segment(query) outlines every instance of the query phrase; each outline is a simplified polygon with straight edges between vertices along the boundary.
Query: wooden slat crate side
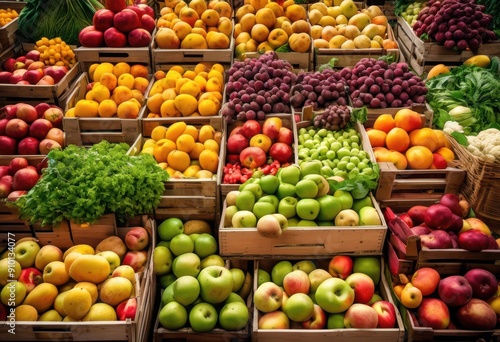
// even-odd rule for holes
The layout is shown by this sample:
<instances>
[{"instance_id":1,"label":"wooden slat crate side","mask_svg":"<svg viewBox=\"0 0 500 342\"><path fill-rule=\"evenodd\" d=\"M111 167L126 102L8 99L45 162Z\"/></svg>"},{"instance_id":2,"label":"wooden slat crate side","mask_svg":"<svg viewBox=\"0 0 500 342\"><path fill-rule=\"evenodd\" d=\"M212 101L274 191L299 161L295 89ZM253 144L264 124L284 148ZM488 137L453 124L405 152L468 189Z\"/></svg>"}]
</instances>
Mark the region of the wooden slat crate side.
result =
<instances>
[{"instance_id":1,"label":"wooden slat crate side","mask_svg":"<svg viewBox=\"0 0 500 342\"><path fill-rule=\"evenodd\" d=\"M18 17L13 19L13 20L2 27L0 27L0 40L9 38L13 36L17 30L19 25L18 22ZM0 9L11 9L15 10L19 15L21 11L26 5L26 2L22 1L0 1Z\"/></svg>"},{"instance_id":2,"label":"wooden slat crate side","mask_svg":"<svg viewBox=\"0 0 500 342\"><path fill-rule=\"evenodd\" d=\"M74 245L72 238L70 229L68 221L65 220L56 226L51 226L31 225L35 236L39 241L40 245L49 245L47 244L55 245L62 249L68 248Z\"/></svg>"},{"instance_id":3,"label":"wooden slat crate side","mask_svg":"<svg viewBox=\"0 0 500 342\"><path fill-rule=\"evenodd\" d=\"M433 111L427 103L423 104L418 104L414 103L411 107L386 108L383 109L379 108L368 108L367 119L363 126L366 128L373 127L373 124L378 117L383 114L390 114L393 116L400 110L407 108L412 110L420 114L422 121L422 127L432 127Z\"/></svg>"},{"instance_id":4,"label":"wooden slat crate side","mask_svg":"<svg viewBox=\"0 0 500 342\"><path fill-rule=\"evenodd\" d=\"M207 124L213 126L216 131L223 132L224 127L223 123L223 119L220 115L203 117L198 116L194 116L178 118L148 118L147 115L148 109L145 107L141 116L141 134L145 137L151 137L151 133L154 128L158 126L165 126L167 127L181 119L183 121L187 124L196 126L198 129L202 126Z\"/></svg>"},{"instance_id":5,"label":"wooden slat crate side","mask_svg":"<svg viewBox=\"0 0 500 342\"><path fill-rule=\"evenodd\" d=\"M117 227L115 214L106 214L100 219L96 222L92 224L88 225L84 224L78 224L70 220L70 224L71 234L73 239L73 243L76 244L86 243L94 247L101 241L108 236L112 236L117 234Z\"/></svg>"}]
</instances>

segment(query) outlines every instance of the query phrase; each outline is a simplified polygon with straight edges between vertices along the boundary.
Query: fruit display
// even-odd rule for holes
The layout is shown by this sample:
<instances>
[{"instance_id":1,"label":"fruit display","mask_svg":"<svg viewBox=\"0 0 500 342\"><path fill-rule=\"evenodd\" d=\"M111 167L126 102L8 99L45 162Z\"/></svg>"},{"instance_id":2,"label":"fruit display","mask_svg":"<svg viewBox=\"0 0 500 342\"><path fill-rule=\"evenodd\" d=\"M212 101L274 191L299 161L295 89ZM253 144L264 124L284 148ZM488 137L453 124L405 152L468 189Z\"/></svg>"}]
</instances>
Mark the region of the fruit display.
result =
<instances>
[{"instance_id":1,"label":"fruit display","mask_svg":"<svg viewBox=\"0 0 500 342\"><path fill-rule=\"evenodd\" d=\"M400 109L394 116L390 114L383 114L378 117L371 128L367 128L366 131L377 162L386 162L393 163L396 168L400 170L411 169L446 169L449 163L455 159L455 155L448 140L442 130L423 127L422 119L419 113L409 109Z\"/></svg>"},{"instance_id":2,"label":"fruit display","mask_svg":"<svg viewBox=\"0 0 500 342\"><path fill-rule=\"evenodd\" d=\"M160 10L160 16L156 22L157 31L154 36L155 43L159 49L229 49L231 44L231 35L233 31L233 25L232 18L233 10L230 3L225 1L218 1L192 0L187 2L181 1L176 1L166 2L166 6Z\"/></svg>"},{"instance_id":3,"label":"fruit display","mask_svg":"<svg viewBox=\"0 0 500 342\"><path fill-rule=\"evenodd\" d=\"M222 132L216 131L214 127L208 124L197 127L182 121L177 121L167 126L158 126L154 128L149 139L145 140L142 146L141 154L151 154L154 158L160 167L166 170L172 178L185 178L212 179L217 173Z\"/></svg>"},{"instance_id":4,"label":"fruit display","mask_svg":"<svg viewBox=\"0 0 500 342\"><path fill-rule=\"evenodd\" d=\"M418 15L421 10L427 5L427 1L417 1L407 4L406 4L396 11L396 14L398 14L412 27L417 21Z\"/></svg>"},{"instance_id":5,"label":"fruit display","mask_svg":"<svg viewBox=\"0 0 500 342\"><path fill-rule=\"evenodd\" d=\"M149 112L145 117L148 118L165 117L214 116L219 115L223 100L223 91L225 83L225 70L222 64L217 63L199 62L191 68L181 65L177 65L170 67L167 71L159 70L155 72L155 79L147 95L147 108Z\"/></svg>"},{"instance_id":6,"label":"fruit display","mask_svg":"<svg viewBox=\"0 0 500 342\"><path fill-rule=\"evenodd\" d=\"M195 332L237 331L246 328L249 322L249 311L246 303L252 288L252 274L246 269L228 264L218 253L218 245L209 222L204 220L191 220L183 221L178 218L169 218L158 224L158 231L159 241L153 252L153 270L162 289L160 308L158 319L161 327L173 331L188 327Z\"/></svg>"},{"instance_id":7,"label":"fruit display","mask_svg":"<svg viewBox=\"0 0 500 342\"><path fill-rule=\"evenodd\" d=\"M112 8L108 3L106 8L102 8L95 11L92 20L92 25L84 27L80 32L78 36L78 40L82 47L107 47L122 48L127 46L134 47L145 47L149 46L152 40L152 34L155 28L155 18L154 9L148 5L144 4L135 4L129 5L124 1L116 1Z\"/></svg>"},{"instance_id":8,"label":"fruit display","mask_svg":"<svg viewBox=\"0 0 500 342\"><path fill-rule=\"evenodd\" d=\"M267 114L274 113L290 113L290 90L292 86L296 81L297 75L292 72L292 67L289 62L279 59L276 53L269 52L262 55L258 58L248 58L243 61L235 61L228 71L229 77L226 87L226 93L229 97L221 112L224 119L229 123L235 120L264 120Z\"/></svg>"},{"instance_id":9,"label":"fruit display","mask_svg":"<svg viewBox=\"0 0 500 342\"><path fill-rule=\"evenodd\" d=\"M0 27L2 27L9 23L15 19L19 16L18 12L14 9L8 8L4 8L0 9Z\"/></svg>"},{"instance_id":10,"label":"fruit display","mask_svg":"<svg viewBox=\"0 0 500 342\"><path fill-rule=\"evenodd\" d=\"M92 64L89 68L87 76L87 83L83 85L84 97L74 99L74 106L66 109L64 117L99 117L104 118L115 117L127 119L135 119L139 117L141 108L145 102L145 96L150 83L147 66L139 64L130 64L123 62L115 63L103 62Z\"/></svg>"},{"instance_id":11,"label":"fruit display","mask_svg":"<svg viewBox=\"0 0 500 342\"><path fill-rule=\"evenodd\" d=\"M386 290L380 290L383 286L381 276L381 262L379 257L338 255L330 259L322 260L301 259L292 261L288 260L274 261L271 265L263 261L259 261L257 273L258 279L253 296L255 309L258 313L258 322L255 322L259 330L280 329L373 329L381 328L388 329L397 329L397 308L387 296Z\"/></svg>"},{"instance_id":12,"label":"fruit display","mask_svg":"<svg viewBox=\"0 0 500 342\"><path fill-rule=\"evenodd\" d=\"M475 0L461 1L460 2L449 0L440 1L430 0L425 7L420 10L416 21L413 26L413 30L416 36L420 38L424 41L430 40L444 46L448 49L455 49L459 51L472 50L470 51L477 52L481 44L486 44L496 40L496 35L492 30L488 29L493 20L492 15L484 13L485 5L478 5Z\"/></svg>"},{"instance_id":13,"label":"fruit display","mask_svg":"<svg viewBox=\"0 0 500 342\"><path fill-rule=\"evenodd\" d=\"M313 44L315 48L337 49L368 49L372 48L397 49L398 47L397 43L388 33L389 29L388 20L379 6L375 5L371 5L365 8L359 10L353 0L344 0L339 5L333 6L327 6L323 1L309 5L308 18L311 25L311 35L313 39Z\"/></svg>"},{"instance_id":14,"label":"fruit display","mask_svg":"<svg viewBox=\"0 0 500 342\"><path fill-rule=\"evenodd\" d=\"M4 315L0 320L5 321L8 315L15 314L16 320L33 322L40 321L65 322L112 321L136 320L140 312L138 297L148 296L140 291L141 274L146 271L148 266L148 249L150 245L150 235L143 226L128 227L123 237L111 236L104 239L94 247L87 244L78 244L64 250L53 244L41 245L33 238L20 239L2 255L0 262L3 266L0 276L2 311ZM14 262L11 273L7 273L7 263Z\"/></svg>"},{"instance_id":15,"label":"fruit display","mask_svg":"<svg viewBox=\"0 0 500 342\"><path fill-rule=\"evenodd\" d=\"M68 72L73 67L76 62L74 53L70 46L66 45L60 38L49 39L45 37L36 42L35 48L20 56L7 58L2 64L2 71L0 71L0 84L35 85L53 85L58 83Z\"/></svg>"},{"instance_id":16,"label":"fruit display","mask_svg":"<svg viewBox=\"0 0 500 342\"><path fill-rule=\"evenodd\" d=\"M475 331L482 330L492 330L497 327L499 314L498 305L499 301L498 292L498 278L490 271L477 265L463 272L448 272L441 274L436 269L429 267L422 267L410 274L400 274L397 282L393 282L393 291L400 303L407 309L415 326L420 327L428 327L434 329L462 329Z\"/></svg>"},{"instance_id":17,"label":"fruit display","mask_svg":"<svg viewBox=\"0 0 500 342\"><path fill-rule=\"evenodd\" d=\"M0 199L6 199L8 202L17 200L18 197L27 193L36 183L40 177L45 164L41 160L33 165L24 157L13 157L10 161L8 165L0 165Z\"/></svg>"},{"instance_id":18,"label":"fruit display","mask_svg":"<svg viewBox=\"0 0 500 342\"><path fill-rule=\"evenodd\" d=\"M65 144L64 134L62 130L62 119L64 114L61 108L55 105L46 103L40 103L34 106L26 103L15 103L17 104L7 105L0 109L3 118L0 121L0 155L37 155L41 154L45 155L54 149L61 149Z\"/></svg>"}]
</instances>

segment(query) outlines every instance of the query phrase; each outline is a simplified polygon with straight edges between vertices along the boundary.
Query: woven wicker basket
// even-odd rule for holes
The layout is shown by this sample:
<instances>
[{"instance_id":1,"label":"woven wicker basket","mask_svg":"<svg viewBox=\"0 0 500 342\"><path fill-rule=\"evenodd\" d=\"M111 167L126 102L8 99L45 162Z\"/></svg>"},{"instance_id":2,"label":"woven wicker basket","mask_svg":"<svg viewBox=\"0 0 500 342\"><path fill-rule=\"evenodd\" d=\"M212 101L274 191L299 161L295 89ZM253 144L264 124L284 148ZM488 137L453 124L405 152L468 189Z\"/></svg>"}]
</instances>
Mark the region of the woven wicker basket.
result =
<instances>
[{"instance_id":1,"label":"woven wicker basket","mask_svg":"<svg viewBox=\"0 0 500 342\"><path fill-rule=\"evenodd\" d=\"M500 162L493 163L485 161L469 152L464 146L460 144L453 138L447 134L447 136L459 161L457 167L466 171L466 176L461 191L471 204L477 216L487 223L489 227L500 234Z\"/></svg>"}]
</instances>

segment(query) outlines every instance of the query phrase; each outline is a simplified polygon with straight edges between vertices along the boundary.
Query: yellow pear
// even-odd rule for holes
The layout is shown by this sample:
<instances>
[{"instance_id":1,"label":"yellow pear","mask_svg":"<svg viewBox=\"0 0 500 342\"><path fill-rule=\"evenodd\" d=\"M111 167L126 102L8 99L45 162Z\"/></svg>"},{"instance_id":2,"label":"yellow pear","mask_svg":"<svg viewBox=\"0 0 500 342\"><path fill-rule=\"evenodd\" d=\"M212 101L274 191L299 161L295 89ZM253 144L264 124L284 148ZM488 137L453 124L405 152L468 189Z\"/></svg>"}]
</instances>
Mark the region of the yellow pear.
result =
<instances>
[{"instance_id":1,"label":"yellow pear","mask_svg":"<svg viewBox=\"0 0 500 342\"><path fill-rule=\"evenodd\" d=\"M107 259L102 256L96 255L84 255L86 254L78 256L71 265L69 269L69 273L72 278L78 282L82 282L87 281L97 284L102 282L107 279L110 273L110 265L107 260Z\"/></svg>"},{"instance_id":2,"label":"yellow pear","mask_svg":"<svg viewBox=\"0 0 500 342\"><path fill-rule=\"evenodd\" d=\"M337 36L332 37L329 42L329 47L332 48L337 48L337 49L341 48L342 44L348 39L346 37L341 35L337 35Z\"/></svg>"},{"instance_id":3,"label":"yellow pear","mask_svg":"<svg viewBox=\"0 0 500 342\"><path fill-rule=\"evenodd\" d=\"M42 283L37 285L33 290L29 292L24 301L23 304L31 305L37 310L38 314L41 314L48 310L52 307L55 300L58 294L58 290L56 286L50 283Z\"/></svg>"},{"instance_id":4,"label":"yellow pear","mask_svg":"<svg viewBox=\"0 0 500 342\"><path fill-rule=\"evenodd\" d=\"M347 18L351 18L353 16L357 13L358 9L354 1L350 0L343 0L340 4L339 6L342 14L346 16Z\"/></svg>"}]
</instances>

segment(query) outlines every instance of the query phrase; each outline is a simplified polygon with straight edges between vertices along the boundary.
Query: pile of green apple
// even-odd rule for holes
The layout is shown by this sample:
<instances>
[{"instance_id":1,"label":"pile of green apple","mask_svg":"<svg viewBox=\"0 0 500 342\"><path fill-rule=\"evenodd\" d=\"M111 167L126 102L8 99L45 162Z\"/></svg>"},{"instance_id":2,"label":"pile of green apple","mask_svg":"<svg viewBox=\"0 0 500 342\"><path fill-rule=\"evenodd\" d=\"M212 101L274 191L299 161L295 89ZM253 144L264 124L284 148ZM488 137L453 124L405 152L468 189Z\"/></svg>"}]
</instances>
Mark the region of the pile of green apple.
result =
<instances>
[{"instance_id":1,"label":"pile of green apple","mask_svg":"<svg viewBox=\"0 0 500 342\"><path fill-rule=\"evenodd\" d=\"M182 328L189 328L198 333L207 332L220 328L230 331L235 331L243 329L249 324L249 312L246 301L252 287L252 277L250 273L240 268L228 266L222 257L218 254L218 245L209 222L202 220L191 220L184 222L178 218L168 218L159 224L157 229L160 240L153 252L153 271L157 275L162 291L159 316L159 322L163 328L170 330L178 330Z\"/></svg>"},{"instance_id":2,"label":"pile of green apple","mask_svg":"<svg viewBox=\"0 0 500 342\"><path fill-rule=\"evenodd\" d=\"M349 191L333 189L325 177L317 173L314 162L303 162L300 166L292 164L279 170L277 175L266 175L259 177L253 177L240 185L239 189L230 191L226 196L226 207L224 213L224 227L243 228L256 227L260 234L267 237L279 237L287 227L308 226L354 226L381 225L381 218L372 201L370 194L355 200Z\"/></svg>"},{"instance_id":3,"label":"pile of green apple","mask_svg":"<svg viewBox=\"0 0 500 342\"><path fill-rule=\"evenodd\" d=\"M4 252L0 261L0 284L1 290L0 321L48 321L61 322L134 320L136 316L141 278L139 274L145 271L148 264L148 248L150 244L150 237L146 228L138 226L129 228L123 239L117 236L111 236L104 239L94 247L87 244L77 244L63 251L57 246L48 244L41 246L36 238L23 238Z\"/></svg>"},{"instance_id":4,"label":"pile of green apple","mask_svg":"<svg viewBox=\"0 0 500 342\"><path fill-rule=\"evenodd\" d=\"M426 1L416 1L414 2L409 4L401 14L401 17L412 27L417 20L417 18L420 11L420 10L426 7Z\"/></svg>"},{"instance_id":5,"label":"pile of green apple","mask_svg":"<svg viewBox=\"0 0 500 342\"><path fill-rule=\"evenodd\" d=\"M254 306L258 313L258 329L285 329L294 328L313 329L376 328L395 328L397 319L396 309L393 303L382 298L378 292L381 275L380 257L365 256L353 257L345 255L338 255L329 260L301 260L294 263L288 260L282 260L274 264L267 270L263 269L259 262L257 287L254 292Z\"/></svg>"}]
</instances>

